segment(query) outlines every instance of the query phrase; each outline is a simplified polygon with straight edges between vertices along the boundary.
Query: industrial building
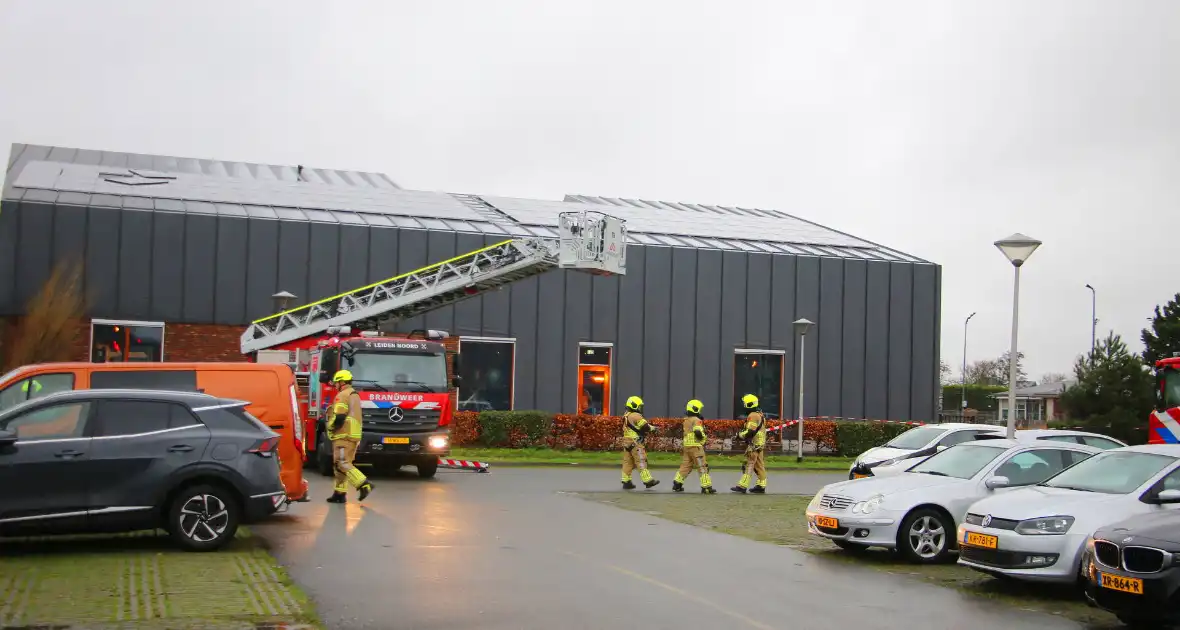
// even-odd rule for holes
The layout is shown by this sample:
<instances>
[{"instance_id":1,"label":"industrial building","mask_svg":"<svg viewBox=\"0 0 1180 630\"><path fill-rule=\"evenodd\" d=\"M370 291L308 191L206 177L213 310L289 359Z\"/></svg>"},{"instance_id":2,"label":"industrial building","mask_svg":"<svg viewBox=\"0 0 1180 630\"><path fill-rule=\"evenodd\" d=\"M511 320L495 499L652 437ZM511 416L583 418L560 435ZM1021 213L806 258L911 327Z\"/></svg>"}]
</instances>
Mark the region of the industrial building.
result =
<instances>
[{"instance_id":1,"label":"industrial building","mask_svg":"<svg viewBox=\"0 0 1180 630\"><path fill-rule=\"evenodd\" d=\"M88 305L74 361L241 360L239 338L248 323L277 310L272 295L285 291L308 303L517 236L555 236L557 213L588 208L625 219L629 234L626 276L608 278L557 269L402 323L401 329L440 328L459 338L464 379L457 398L460 409L539 409L555 412L619 412L627 395L642 395L649 416L677 415L691 397L705 401L707 417L736 417L738 396L755 391L769 414L794 418L799 385L799 344L791 323L801 317L815 322L804 343L805 416L931 421L937 415L941 268L936 264L808 221L782 211L570 195L559 201L407 190L383 174L16 144L10 151L0 213L0 323L0 357L11 342L16 320L58 262L74 259L83 265Z\"/></svg>"}]
</instances>

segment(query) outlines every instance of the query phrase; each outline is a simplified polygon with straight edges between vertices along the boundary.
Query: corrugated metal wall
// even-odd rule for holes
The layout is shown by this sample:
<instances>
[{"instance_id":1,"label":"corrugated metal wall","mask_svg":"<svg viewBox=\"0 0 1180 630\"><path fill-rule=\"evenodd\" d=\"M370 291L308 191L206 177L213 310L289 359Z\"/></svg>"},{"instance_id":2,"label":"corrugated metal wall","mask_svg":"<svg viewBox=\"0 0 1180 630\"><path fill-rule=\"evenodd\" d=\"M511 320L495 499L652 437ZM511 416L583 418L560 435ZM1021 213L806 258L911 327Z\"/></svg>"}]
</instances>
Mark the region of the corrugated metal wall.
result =
<instances>
[{"instance_id":1,"label":"corrugated metal wall","mask_svg":"<svg viewBox=\"0 0 1180 630\"><path fill-rule=\"evenodd\" d=\"M578 341L613 342L615 346L612 407L633 393L644 396L649 415L677 414L686 399L700 398L714 414L727 415L733 394L733 349L764 348L784 350L784 416L793 414L798 385L796 345L791 323L802 316L818 323L806 341L806 414L928 421L936 413L941 269L935 265L631 245L626 276L620 279L556 271L404 323L404 328L437 327L461 335L516 338L516 407L572 412L575 405ZM30 191L22 202L5 201L0 220L0 314L16 314L46 278L55 260L74 254L86 260L86 284L95 317L240 325L272 311L269 295L284 289L307 302L488 245L496 239L479 235L187 214L119 208L60 205L30 200L38 191Z\"/></svg>"}]
</instances>

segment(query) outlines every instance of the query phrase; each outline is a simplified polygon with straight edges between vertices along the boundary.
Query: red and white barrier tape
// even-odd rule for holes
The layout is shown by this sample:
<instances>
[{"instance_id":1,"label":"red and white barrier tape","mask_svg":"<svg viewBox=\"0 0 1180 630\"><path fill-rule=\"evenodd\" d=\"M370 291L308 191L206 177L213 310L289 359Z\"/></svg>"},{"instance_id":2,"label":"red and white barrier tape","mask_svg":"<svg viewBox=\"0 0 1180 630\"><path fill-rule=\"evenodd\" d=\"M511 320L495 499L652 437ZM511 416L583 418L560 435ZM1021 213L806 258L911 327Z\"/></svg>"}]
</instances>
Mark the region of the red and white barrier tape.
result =
<instances>
[{"instance_id":1,"label":"red and white barrier tape","mask_svg":"<svg viewBox=\"0 0 1180 630\"><path fill-rule=\"evenodd\" d=\"M902 421L874 420L846 420L850 422L869 422L889 424L901 424L911 426L923 426L928 424L924 422ZM775 431L784 428L789 428L798 424L799 420L790 420L772 427L768 427L768 431ZM806 419L805 422L816 421L834 421L827 417L815 418Z\"/></svg>"},{"instance_id":2,"label":"red and white barrier tape","mask_svg":"<svg viewBox=\"0 0 1180 630\"><path fill-rule=\"evenodd\" d=\"M488 472L489 464L484 462L439 458L439 465L445 467L454 468L473 469L477 472Z\"/></svg>"}]
</instances>

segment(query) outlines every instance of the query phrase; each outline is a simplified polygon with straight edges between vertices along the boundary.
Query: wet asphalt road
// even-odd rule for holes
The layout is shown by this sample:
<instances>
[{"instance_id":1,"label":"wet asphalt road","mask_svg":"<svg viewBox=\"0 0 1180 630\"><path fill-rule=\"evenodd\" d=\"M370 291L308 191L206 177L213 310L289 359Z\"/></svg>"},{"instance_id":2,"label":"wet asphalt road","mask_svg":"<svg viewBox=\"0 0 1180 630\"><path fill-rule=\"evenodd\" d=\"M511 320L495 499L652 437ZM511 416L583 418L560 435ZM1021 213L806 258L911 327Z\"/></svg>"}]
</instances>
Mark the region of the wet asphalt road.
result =
<instances>
[{"instance_id":1,"label":"wet asphalt road","mask_svg":"<svg viewBox=\"0 0 1180 630\"><path fill-rule=\"evenodd\" d=\"M563 492L617 490L617 471L534 468L496 468L493 473L441 472L436 480L424 481L411 474L395 478L375 478L378 488L362 507L352 500L347 506L325 504L331 482L308 470L314 501L295 505L288 514L254 527L315 601L322 619L330 629L478 630L642 628L648 630L724 627L752 629L853 627L862 630L935 627L1058 630L1082 626L1049 615L1021 612L961 595L952 590L817 558L789 549L692 527L570 496ZM845 478L843 474L773 473L770 486L773 491L811 494L827 483ZM734 471L717 471L720 486Z\"/></svg>"}]
</instances>

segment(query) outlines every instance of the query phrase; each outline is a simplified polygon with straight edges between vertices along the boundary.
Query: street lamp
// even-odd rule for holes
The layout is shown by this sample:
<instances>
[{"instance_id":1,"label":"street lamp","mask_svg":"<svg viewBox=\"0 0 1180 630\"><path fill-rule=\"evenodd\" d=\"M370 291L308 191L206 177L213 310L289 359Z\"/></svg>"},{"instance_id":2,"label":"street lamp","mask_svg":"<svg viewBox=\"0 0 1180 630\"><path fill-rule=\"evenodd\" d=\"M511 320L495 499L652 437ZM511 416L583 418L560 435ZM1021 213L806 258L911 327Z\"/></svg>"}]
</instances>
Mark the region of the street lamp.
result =
<instances>
[{"instance_id":1,"label":"street lamp","mask_svg":"<svg viewBox=\"0 0 1180 630\"><path fill-rule=\"evenodd\" d=\"M805 384L804 377L805 339L808 330L815 324L804 318L800 318L793 323L794 332L800 337L799 350L799 386L798 417L799 421L798 432L797 462L803 462L804 412L804 388Z\"/></svg>"},{"instance_id":2,"label":"street lamp","mask_svg":"<svg viewBox=\"0 0 1180 630\"><path fill-rule=\"evenodd\" d=\"M962 385L961 408L964 413L967 407L966 388L967 345L967 328L969 321L977 314L973 312L965 319L964 326L964 338L962 366Z\"/></svg>"},{"instance_id":3,"label":"street lamp","mask_svg":"<svg viewBox=\"0 0 1180 630\"><path fill-rule=\"evenodd\" d=\"M270 296L278 313L288 310L290 304L298 297L288 291L281 291Z\"/></svg>"},{"instance_id":4,"label":"street lamp","mask_svg":"<svg viewBox=\"0 0 1180 630\"><path fill-rule=\"evenodd\" d=\"M1092 295L1092 330L1091 359L1093 356L1093 352L1096 347L1096 325L1098 321L1096 315L1096 289L1091 285L1086 283L1085 287L1091 291Z\"/></svg>"},{"instance_id":5,"label":"street lamp","mask_svg":"<svg viewBox=\"0 0 1180 630\"><path fill-rule=\"evenodd\" d=\"M1018 357L1018 325L1019 303L1020 269L1024 263L1043 242L1018 233L1016 233L1006 238L997 241L993 244L1007 257L1014 267L1013 309L1012 318L1011 343L1009 354L1009 379L1008 402L1007 437L1012 440L1015 436L1016 416L1016 392Z\"/></svg>"}]
</instances>

